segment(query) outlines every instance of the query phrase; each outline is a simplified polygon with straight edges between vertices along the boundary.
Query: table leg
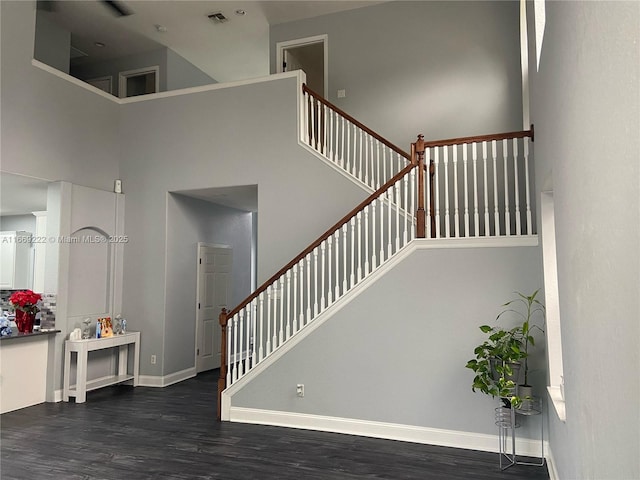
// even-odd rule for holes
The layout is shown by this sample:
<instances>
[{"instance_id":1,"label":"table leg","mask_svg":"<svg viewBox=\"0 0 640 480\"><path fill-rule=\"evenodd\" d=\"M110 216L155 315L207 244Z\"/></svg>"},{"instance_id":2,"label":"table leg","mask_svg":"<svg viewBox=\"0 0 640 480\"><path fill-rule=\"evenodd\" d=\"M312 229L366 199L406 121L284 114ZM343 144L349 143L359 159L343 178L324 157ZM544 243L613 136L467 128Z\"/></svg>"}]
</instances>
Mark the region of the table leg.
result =
<instances>
[{"instance_id":1,"label":"table leg","mask_svg":"<svg viewBox=\"0 0 640 480\"><path fill-rule=\"evenodd\" d=\"M70 347L66 347L64 357L64 372L63 395L63 401L67 402L69 401L70 379L70 374L71 352L69 348Z\"/></svg>"},{"instance_id":2,"label":"table leg","mask_svg":"<svg viewBox=\"0 0 640 480\"><path fill-rule=\"evenodd\" d=\"M81 348L77 353L76 385L76 395L75 399L76 403L84 403L86 400L86 393L87 371L87 362L88 352L86 348Z\"/></svg>"}]
</instances>

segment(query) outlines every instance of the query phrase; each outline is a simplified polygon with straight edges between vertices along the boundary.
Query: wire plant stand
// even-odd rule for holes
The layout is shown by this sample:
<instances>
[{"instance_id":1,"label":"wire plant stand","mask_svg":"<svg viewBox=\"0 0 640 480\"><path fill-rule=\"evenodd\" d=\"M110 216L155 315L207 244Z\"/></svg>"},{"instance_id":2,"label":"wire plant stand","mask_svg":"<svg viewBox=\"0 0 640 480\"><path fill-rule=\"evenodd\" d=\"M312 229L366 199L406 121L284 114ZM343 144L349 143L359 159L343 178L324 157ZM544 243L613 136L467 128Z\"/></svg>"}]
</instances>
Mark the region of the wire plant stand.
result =
<instances>
[{"instance_id":1,"label":"wire plant stand","mask_svg":"<svg viewBox=\"0 0 640 480\"><path fill-rule=\"evenodd\" d=\"M495 423L498 428L499 438L499 465L501 470L505 470L510 467L515 465L544 466L545 462L544 453L544 420L542 416L543 410L543 405L542 398L534 397L533 398L525 400L519 409L511 408L500 406L495 408ZM519 420L519 416L534 416L540 414L540 431L541 453L538 462L532 462L519 460L516 451L516 429L520 427Z\"/></svg>"}]
</instances>

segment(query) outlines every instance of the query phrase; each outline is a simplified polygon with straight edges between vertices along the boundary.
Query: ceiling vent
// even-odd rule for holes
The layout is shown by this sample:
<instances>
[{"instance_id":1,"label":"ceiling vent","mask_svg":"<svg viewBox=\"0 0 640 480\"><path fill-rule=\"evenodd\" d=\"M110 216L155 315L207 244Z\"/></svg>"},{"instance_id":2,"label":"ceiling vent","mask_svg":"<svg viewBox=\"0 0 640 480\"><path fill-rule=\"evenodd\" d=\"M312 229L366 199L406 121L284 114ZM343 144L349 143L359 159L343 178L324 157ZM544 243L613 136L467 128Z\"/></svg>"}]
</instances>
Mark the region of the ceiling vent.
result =
<instances>
[{"instance_id":1,"label":"ceiling vent","mask_svg":"<svg viewBox=\"0 0 640 480\"><path fill-rule=\"evenodd\" d=\"M228 21L227 17L226 17L220 12L216 13L215 13L208 15L208 18L215 23L224 23Z\"/></svg>"}]
</instances>

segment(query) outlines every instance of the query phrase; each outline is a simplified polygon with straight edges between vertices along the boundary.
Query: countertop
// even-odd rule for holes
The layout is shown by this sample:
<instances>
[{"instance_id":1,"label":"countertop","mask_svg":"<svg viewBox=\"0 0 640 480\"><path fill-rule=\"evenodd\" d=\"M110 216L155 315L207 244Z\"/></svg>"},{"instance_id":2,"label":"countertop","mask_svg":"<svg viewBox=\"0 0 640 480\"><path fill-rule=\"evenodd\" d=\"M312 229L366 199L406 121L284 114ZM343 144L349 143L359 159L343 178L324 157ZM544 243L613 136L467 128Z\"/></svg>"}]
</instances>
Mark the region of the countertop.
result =
<instances>
[{"instance_id":1,"label":"countertop","mask_svg":"<svg viewBox=\"0 0 640 480\"><path fill-rule=\"evenodd\" d=\"M5 341L13 340L21 338L25 338L56 334L61 332L60 330L50 329L46 330L36 331L29 333L15 332L10 335L6 336L0 336L0 340Z\"/></svg>"}]
</instances>

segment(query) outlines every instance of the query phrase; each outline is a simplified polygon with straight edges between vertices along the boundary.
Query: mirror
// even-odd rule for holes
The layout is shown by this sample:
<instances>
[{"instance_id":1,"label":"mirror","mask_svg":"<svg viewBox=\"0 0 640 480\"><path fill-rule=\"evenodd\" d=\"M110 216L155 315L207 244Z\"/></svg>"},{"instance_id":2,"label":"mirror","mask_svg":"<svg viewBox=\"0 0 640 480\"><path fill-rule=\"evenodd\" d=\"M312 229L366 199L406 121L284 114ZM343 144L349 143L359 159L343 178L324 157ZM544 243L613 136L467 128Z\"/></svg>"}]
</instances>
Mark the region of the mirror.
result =
<instances>
[{"instance_id":1,"label":"mirror","mask_svg":"<svg viewBox=\"0 0 640 480\"><path fill-rule=\"evenodd\" d=\"M44 289L44 278L45 266L44 259L46 243L37 241L21 243L12 240L12 235L4 232L26 232L35 240L42 237L46 237L46 218L48 181L42 179L4 172L0 172L0 231L3 232L1 249L3 271L0 289L28 288L41 293Z\"/></svg>"}]
</instances>

